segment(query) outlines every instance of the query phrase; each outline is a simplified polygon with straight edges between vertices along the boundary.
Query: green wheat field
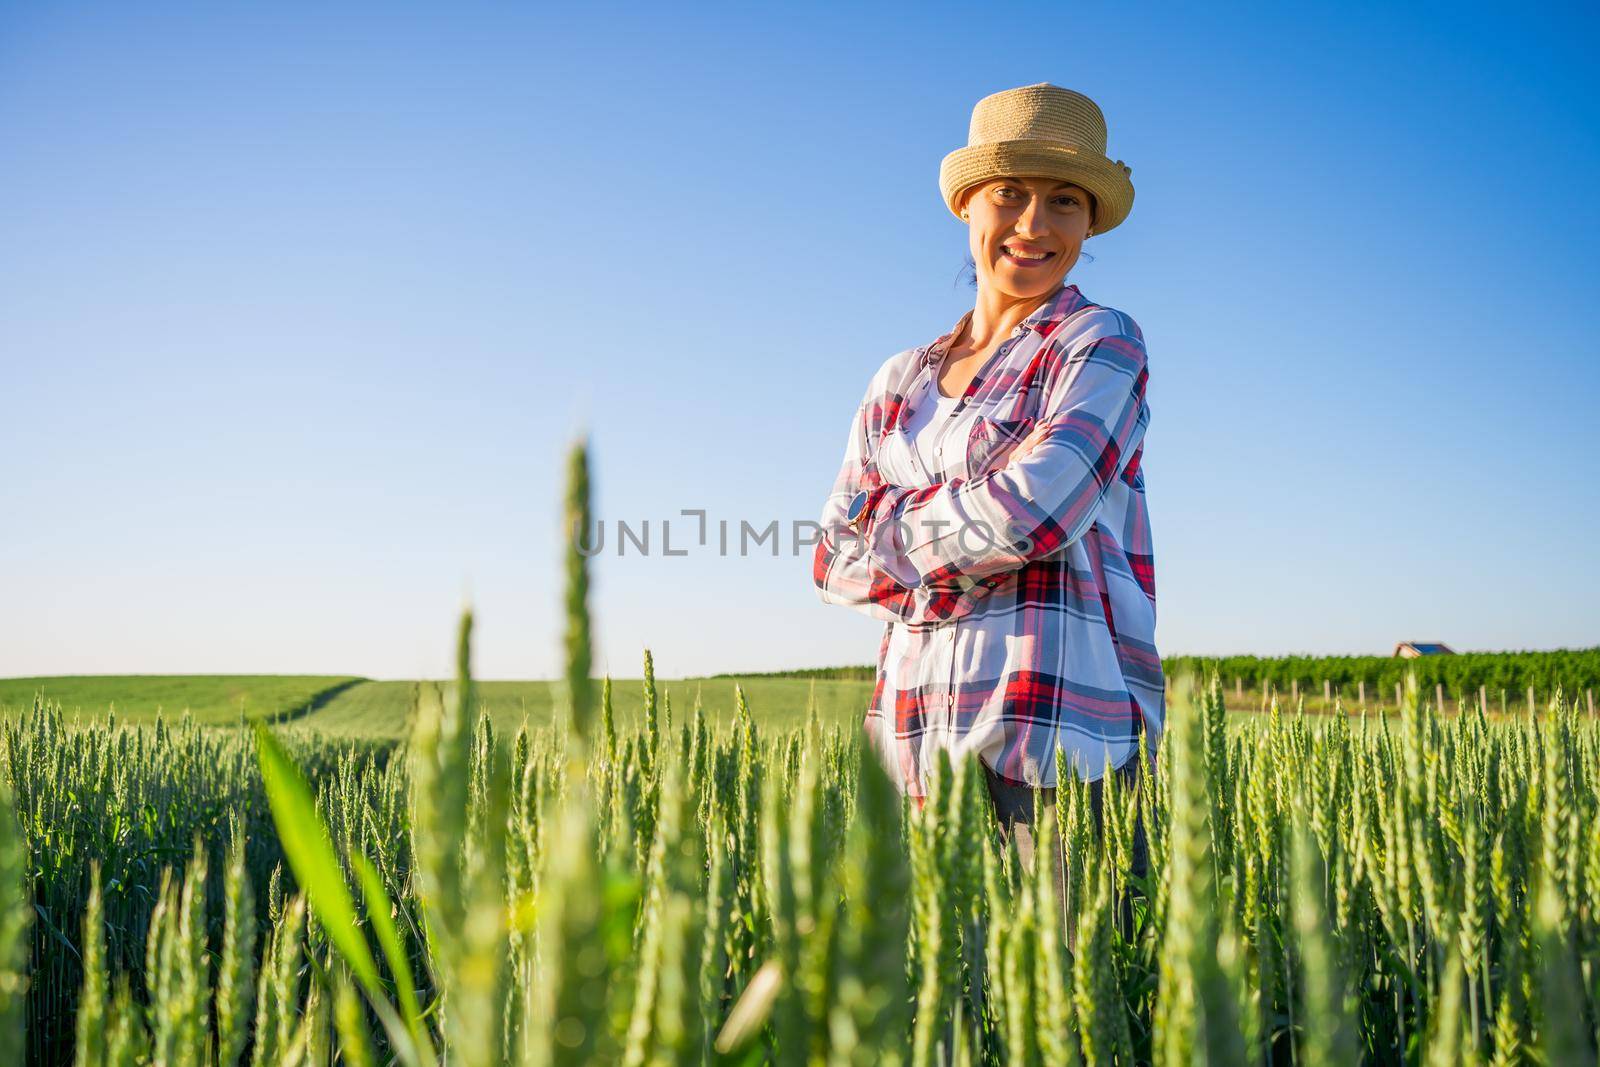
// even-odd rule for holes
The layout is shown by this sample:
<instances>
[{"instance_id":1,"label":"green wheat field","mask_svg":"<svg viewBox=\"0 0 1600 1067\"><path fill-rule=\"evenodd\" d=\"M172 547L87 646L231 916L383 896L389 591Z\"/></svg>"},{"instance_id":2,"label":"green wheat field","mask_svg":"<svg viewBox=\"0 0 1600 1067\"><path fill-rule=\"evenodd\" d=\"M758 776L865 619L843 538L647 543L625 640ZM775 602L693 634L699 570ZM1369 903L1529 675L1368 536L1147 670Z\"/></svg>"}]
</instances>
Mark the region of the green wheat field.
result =
<instances>
[{"instance_id":1,"label":"green wheat field","mask_svg":"<svg viewBox=\"0 0 1600 1067\"><path fill-rule=\"evenodd\" d=\"M1594 1064L1600 987L1600 733L1588 710L1598 652L1447 657L1454 663L1294 665L1292 701L1282 664L1170 660L1169 723L1137 787L1108 786L1098 819L1084 784L1070 782L1047 808L1033 865L1002 844L975 765L943 761L926 805L902 801L858 733L872 680L859 669L658 681L648 652L639 679L591 678L587 561L574 551L565 561L564 677L554 682L474 681L470 613L457 625L455 678L412 682L339 677L79 677L0 682L0 1064L322 1065L787 1064ZM567 520L589 522L588 454L580 444L569 458ZM1345 695L1354 679L1400 702L1359 708ZM1138 824L1149 837L1149 871L1135 876L1129 862Z\"/></svg>"}]
</instances>

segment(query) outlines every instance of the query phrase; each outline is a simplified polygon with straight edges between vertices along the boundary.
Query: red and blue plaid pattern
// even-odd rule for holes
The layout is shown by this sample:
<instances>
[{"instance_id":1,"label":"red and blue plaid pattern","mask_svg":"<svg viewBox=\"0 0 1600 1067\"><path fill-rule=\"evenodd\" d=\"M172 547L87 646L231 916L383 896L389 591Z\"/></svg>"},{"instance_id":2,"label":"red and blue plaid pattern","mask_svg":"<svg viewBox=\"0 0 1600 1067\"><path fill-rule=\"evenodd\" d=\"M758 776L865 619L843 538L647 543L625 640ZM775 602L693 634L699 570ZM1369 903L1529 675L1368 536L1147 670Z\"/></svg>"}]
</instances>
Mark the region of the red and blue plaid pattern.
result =
<instances>
[{"instance_id":1,"label":"red and blue plaid pattern","mask_svg":"<svg viewBox=\"0 0 1600 1067\"><path fill-rule=\"evenodd\" d=\"M1058 743L1078 775L1091 781L1135 755L1142 730L1153 753L1164 721L1164 677L1154 638L1156 613L1152 546L1140 458L1149 416L1146 355L1141 332L1130 316L1092 303L1072 284L1054 292L987 360L951 414L929 431L939 467L924 469L905 435L905 403L925 375L934 373L959 326L930 344L895 354L875 372L852 423L842 468L823 510L813 576L823 602L850 607L885 621L873 696L864 724L876 750L905 793L922 797L938 749L975 753L1001 777L1037 787L1054 787ZM846 508L861 488L870 492L862 535L845 525ZM1014 464L1007 462L1012 449L1042 423L1045 437Z\"/></svg>"}]
</instances>

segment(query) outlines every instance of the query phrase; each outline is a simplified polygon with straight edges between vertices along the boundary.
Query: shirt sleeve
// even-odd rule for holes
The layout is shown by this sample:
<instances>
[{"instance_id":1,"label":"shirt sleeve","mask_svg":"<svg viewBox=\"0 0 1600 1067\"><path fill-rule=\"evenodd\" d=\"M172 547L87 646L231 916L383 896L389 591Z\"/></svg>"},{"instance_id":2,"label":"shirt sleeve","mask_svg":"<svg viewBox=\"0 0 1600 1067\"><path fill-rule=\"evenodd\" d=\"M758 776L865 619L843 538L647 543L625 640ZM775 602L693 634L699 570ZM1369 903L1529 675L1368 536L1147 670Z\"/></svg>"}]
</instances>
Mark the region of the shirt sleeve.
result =
<instances>
[{"instance_id":1,"label":"shirt sleeve","mask_svg":"<svg viewBox=\"0 0 1600 1067\"><path fill-rule=\"evenodd\" d=\"M820 537L814 553L813 570L814 581L822 603L845 606L885 621L914 623L939 622L967 614L976 603L967 594L975 583L959 578L947 581L918 581L915 588L907 586L869 557L866 540L847 525L846 514L850 502L861 489L872 493L867 510L870 515L873 501L904 489L883 480L870 453L868 429L875 394L871 386L856 411L848 437L843 463L820 517Z\"/></svg>"},{"instance_id":2,"label":"shirt sleeve","mask_svg":"<svg viewBox=\"0 0 1600 1067\"><path fill-rule=\"evenodd\" d=\"M1024 457L971 479L958 478L924 487L893 487L871 502L865 537L868 557L890 579L907 587L974 580L1016 569L1057 552L1082 537L1092 525L1107 492L1141 444L1150 415L1144 391L1148 377L1144 344L1135 326L1131 332L1099 337L1068 357L1046 397L1040 418L1046 434Z\"/></svg>"}]
</instances>

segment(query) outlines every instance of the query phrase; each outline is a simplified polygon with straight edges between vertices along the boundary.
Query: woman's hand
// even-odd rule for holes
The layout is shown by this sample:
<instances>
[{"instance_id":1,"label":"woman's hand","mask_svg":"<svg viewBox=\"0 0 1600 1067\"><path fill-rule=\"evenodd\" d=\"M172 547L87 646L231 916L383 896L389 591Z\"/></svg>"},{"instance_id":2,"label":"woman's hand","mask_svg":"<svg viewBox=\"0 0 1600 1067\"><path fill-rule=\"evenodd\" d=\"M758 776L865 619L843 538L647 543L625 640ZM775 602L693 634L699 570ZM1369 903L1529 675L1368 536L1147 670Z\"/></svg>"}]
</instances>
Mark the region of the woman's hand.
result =
<instances>
[{"instance_id":1,"label":"woman's hand","mask_svg":"<svg viewBox=\"0 0 1600 1067\"><path fill-rule=\"evenodd\" d=\"M872 489L883 485L890 484L880 471L874 453L863 466L860 483L862 489Z\"/></svg>"},{"instance_id":2,"label":"woman's hand","mask_svg":"<svg viewBox=\"0 0 1600 1067\"><path fill-rule=\"evenodd\" d=\"M1008 464L1013 463L1023 457L1045 437L1046 424L1041 422L1012 450L1007 458Z\"/></svg>"}]
</instances>

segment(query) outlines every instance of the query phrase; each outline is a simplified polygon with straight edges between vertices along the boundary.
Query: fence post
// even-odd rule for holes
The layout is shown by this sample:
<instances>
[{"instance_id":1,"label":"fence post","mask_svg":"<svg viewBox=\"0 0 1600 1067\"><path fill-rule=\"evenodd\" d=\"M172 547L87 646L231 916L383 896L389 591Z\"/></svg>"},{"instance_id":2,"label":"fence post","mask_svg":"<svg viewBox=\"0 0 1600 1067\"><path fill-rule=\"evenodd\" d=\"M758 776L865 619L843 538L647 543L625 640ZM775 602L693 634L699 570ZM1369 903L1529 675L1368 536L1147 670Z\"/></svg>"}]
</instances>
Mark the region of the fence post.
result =
<instances>
[{"instance_id":1,"label":"fence post","mask_svg":"<svg viewBox=\"0 0 1600 1067\"><path fill-rule=\"evenodd\" d=\"M1444 709L1444 689L1442 683L1436 683L1436 712L1443 715Z\"/></svg>"},{"instance_id":2,"label":"fence post","mask_svg":"<svg viewBox=\"0 0 1600 1067\"><path fill-rule=\"evenodd\" d=\"M1324 700L1331 708L1332 702L1331 681L1327 679L1324 679Z\"/></svg>"},{"instance_id":3,"label":"fence post","mask_svg":"<svg viewBox=\"0 0 1600 1067\"><path fill-rule=\"evenodd\" d=\"M1236 675L1236 698L1242 701L1242 677Z\"/></svg>"},{"instance_id":4,"label":"fence post","mask_svg":"<svg viewBox=\"0 0 1600 1067\"><path fill-rule=\"evenodd\" d=\"M1480 710L1487 715L1487 709L1486 686L1480 683L1479 694L1479 700Z\"/></svg>"},{"instance_id":5,"label":"fence post","mask_svg":"<svg viewBox=\"0 0 1600 1067\"><path fill-rule=\"evenodd\" d=\"M1365 687L1364 679L1358 681L1358 695L1360 706L1364 709L1366 704Z\"/></svg>"},{"instance_id":6,"label":"fence post","mask_svg":"<svg viewBox=\"0 0 1600 1067\"><path fill-rule=\"evenodd\" d=\"M1535 703L1534 688L1531 684L1527 689L1527 697L1528 711L1530 716L1536 715Z\"/></svg>"}]
</instances>

